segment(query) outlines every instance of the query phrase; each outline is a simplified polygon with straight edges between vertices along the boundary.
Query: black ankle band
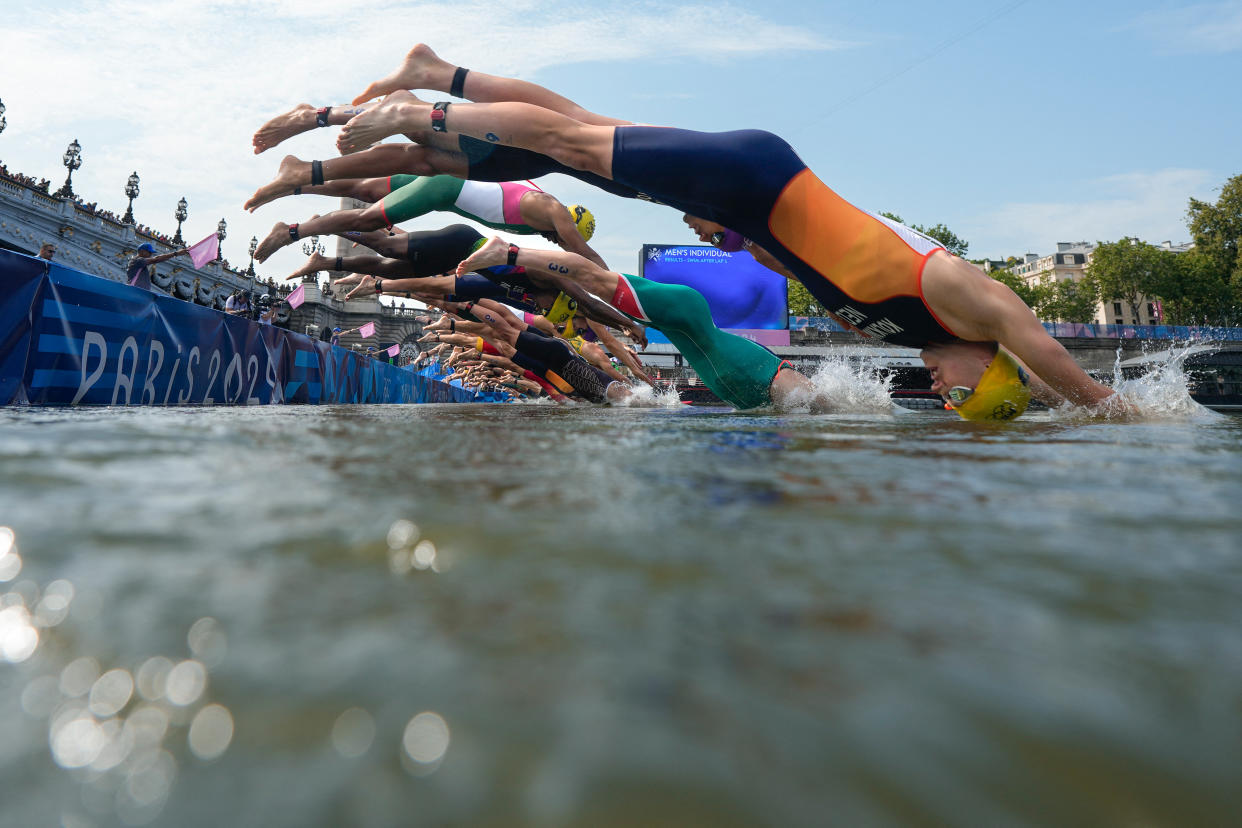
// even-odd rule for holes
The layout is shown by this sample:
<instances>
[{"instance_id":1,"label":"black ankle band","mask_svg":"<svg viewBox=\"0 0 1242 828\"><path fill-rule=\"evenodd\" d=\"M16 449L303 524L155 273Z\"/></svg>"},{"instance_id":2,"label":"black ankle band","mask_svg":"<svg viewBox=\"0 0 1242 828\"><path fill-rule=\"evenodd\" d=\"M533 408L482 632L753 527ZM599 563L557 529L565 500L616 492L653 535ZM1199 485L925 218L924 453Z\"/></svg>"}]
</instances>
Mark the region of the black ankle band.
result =
<instances>
[{"instance_id":1,"label":"black ankle band","mask_svg":"<svg viewBox=\"0 0 1242 828\"><path fill-rule=\"evenodd\" d=\"M515 244L509 244L508 251L507 264L510 266L516 266L519 249Z\"/></svg>"},{"instance_id":2,"label":"black ankle band","mask_svg":"<svg viewBox=\"0 0 1242 828\"><path fill-rule=\"evenodd\" d=\"M324 183L323 168L323 161L313 160L311 163L311 185L321 185Z\"/></svg>"},{"instance_id":3,"label":"black ankle band","mask_svg":"<svg viewBox=\"0 0 1242 828\"><path fill-rule=\"evenodd\" d=\"M339 272L344 271L343 264L343 257L337 256L335 260L335 270Z\"/></svg>"},{"instance_id":4,"label":"black ankle band","mask_svg":"<svg viewBox=\"0 0 1242 828\"><path fill-rule=\"evenodd\" d=\"M431 123L431 127L434 132L447 132L446 121L447 111L452 102L438 102L433 104L433 108L430 114Z\"/></svg>"},{"instance_id":5,"label":"black ankle band","mask_svg":"<svg viewBox=\"0 0 1242 828\"><path fill-rule=\"evenodd\" d=\"M332 107L323 107L316 110L316 123L317 127L325 127L329 126L328 120Z\"/></svg>"},{"instance_id":6,"label":"black ankle band","mask_svg":"<svg viewBox=\"0 0 1242 828\"><path fill-rule=\"evenodd\" d=\"M454 74L450 88L450 94L456 97L464 98L464 81L469 70L464 67L457 67Z\"/></svg>"},{"instance_id":7,"label":"black ankle band","mask_svg":"<svg viewBox=\"0 0 1242 828\"><path fill-rule=\"evenodd\" d=\"M293 240L297 240L300 238L298 229L299 225L296 223L289 225L288 231L291 239Z\"/></svg>"}]
</instances>

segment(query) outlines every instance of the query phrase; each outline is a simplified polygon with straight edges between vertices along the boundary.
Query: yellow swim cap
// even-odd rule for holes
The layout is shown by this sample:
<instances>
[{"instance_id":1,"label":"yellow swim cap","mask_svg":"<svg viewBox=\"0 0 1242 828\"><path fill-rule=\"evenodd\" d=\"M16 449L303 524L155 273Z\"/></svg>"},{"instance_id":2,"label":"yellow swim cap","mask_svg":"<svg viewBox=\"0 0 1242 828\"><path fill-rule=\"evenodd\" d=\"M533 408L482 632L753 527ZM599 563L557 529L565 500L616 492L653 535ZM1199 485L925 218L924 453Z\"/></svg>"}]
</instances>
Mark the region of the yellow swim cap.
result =
<instances>
[{"instance_id":1,"label":"yellow swim cap","mask_svg":"<svg viewBox=\"0 0 1242 828\"><path fill-rule=\"evenodd\" d=\"M595 231L595 220L592 213L582 205L571 205L567 208L578 231L585 241L589 241L592 237Z\"/></svg>"},{"instance_id":2,"label":"yellow swim cap","mask_svg":"<svg viewBox=\"0 0 1242 828\"><path fill-rule=\"evenodd\" d=\"M984 371L972 393L961 403L955 404L950 400L949 405L964 419L974 421L986 420L1005 421L1018 417L1026 410L1031 396L1027 374L1009 354L1000 349Z\"/></svg>"}]
</instances>

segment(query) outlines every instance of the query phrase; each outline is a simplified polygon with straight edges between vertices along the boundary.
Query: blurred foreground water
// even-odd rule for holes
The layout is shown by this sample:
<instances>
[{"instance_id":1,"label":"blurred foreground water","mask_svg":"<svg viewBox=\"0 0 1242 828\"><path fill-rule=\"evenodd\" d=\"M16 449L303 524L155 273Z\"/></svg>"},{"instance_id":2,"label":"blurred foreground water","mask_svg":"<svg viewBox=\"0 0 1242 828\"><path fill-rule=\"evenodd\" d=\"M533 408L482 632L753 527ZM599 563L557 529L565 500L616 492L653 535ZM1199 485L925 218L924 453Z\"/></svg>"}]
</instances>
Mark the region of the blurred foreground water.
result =
<instances>
[{"instance_id":1,"label":"blurred foreground water","mask_svg":"<svg viewBox=\"0 0 1242 828\"><path fill-rule=\"evenodd\" d=\"M17 826L768 825L1209 825L1236 821L1242 755L1242 417L1197 413L1141 423L1098 423L1038 413L1001 428L965 424L949 414L905 412L775 416L702 409L565 409L536 405L214 409L0 410L0 559L0 824Z\"/></svg>"}]
</instances>

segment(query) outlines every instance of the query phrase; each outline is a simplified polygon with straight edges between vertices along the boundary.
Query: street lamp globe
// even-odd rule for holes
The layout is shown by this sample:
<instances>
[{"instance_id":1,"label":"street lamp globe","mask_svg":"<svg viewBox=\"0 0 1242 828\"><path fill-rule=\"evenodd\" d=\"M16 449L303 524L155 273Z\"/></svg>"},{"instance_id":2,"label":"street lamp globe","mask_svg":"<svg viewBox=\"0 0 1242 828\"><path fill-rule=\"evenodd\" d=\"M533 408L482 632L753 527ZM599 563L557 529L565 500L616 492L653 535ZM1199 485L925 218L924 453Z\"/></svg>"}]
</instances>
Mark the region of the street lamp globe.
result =
<instances>
[{"instance_id":1,"label":"street lamp globe","mask_svg":"<svg viewBox=\"0 0 1242 828\"><path fill-rule=\"evenodd\" d=\"M68 170L66 183L54 194L58 197L72 198L74 195L71 184L72 173L82 166L81 149L80 143L76 139L68 146L62 158L62 163Z\"/></svg>"},{"instance_id":2,"label":"street lamp globe","mask_svg":"<svg viewBox=\"0 0 1242 828\"><path fill-rule=\"evenodd\" d=\"M124 223L134 224L134 219L132 208L133 200L138 197L140 180L138 175L135 170L128 178L124 191L129 200L127 210L123 218Z\"/></svg>"},{"instance_id":3,"label":"street lamp globe","mask_svg":"<svg viewBox=\"0 0 1242 828\"><path fill-rule=\"evenodd\" d=\"M178 203L174 215L177 222L177 229L174 238L174 242L178 244L185 244L181 234L181 226L188 216L188 203L183 196Z\"/></svg>"},{"instance_id":4,"label":"street lamp globe","mask_svg":"<svg viewBox=\"0 0 1242 828\"><path fill-rule=\"evenodd\" d=\"M227 225L226 221L223 217L218 224L217 229L217 234L221 249L222 247L222 243L227 235ZM222 248L218 253L218 259L223 261Z\"/></svg>"}]
</instances>

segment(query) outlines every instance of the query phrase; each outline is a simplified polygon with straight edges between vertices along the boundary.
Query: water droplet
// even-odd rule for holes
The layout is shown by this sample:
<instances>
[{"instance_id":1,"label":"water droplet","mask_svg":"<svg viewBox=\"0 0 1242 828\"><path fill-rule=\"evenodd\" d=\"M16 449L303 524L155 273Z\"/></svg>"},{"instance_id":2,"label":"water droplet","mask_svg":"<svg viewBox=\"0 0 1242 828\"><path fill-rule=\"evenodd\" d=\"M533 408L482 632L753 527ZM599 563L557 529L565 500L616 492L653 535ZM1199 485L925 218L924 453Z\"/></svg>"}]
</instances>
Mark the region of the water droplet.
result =
<instances>
[{"instance_id":1,"label":"water droplet","mask_svg":"<svg viewBox=\"0 0 1242 828\"><path fill-rule=\"evenodd\" d=\"M222 662L227 650L227 637L214 618L206 617L198 620L191 628L187 636L187 641L192 653L207 666L217 666Z\"/></svg>"},{"instance_id":2,"label":"water droplet","mask_svg":"<svg viewBox=\"0 0 1242 828\"><path fill-rule=\"evenodd\" d=\"M374 720L368 712L361 708L351 708L340 715L334 724L331 735L331 743L340 755L346 758L356 758L365 754L370 748L373 742L376 730Z\"/></svg>"},{"instance_id":3,"label":"water droplet","mask_svg":"<svg viewBox=\"0 0 1242 828\"><path fill-rule=\"evenodd\" d=\"M419 535L419 528L409 520L399 519L392 524L387 535L387 541L390 549L397 549L405 547L416 541Z\"/></svg>"},{"instance_id":4,"label":"water droplet","mask_svg":"<svg viewBox=\"0 0 1242 828\"><path fill-rule=\"evenodd\" d=\"M16 605L0 609L0 659L12 663L20 663L30 658L38 647L39 635L38 630L31 624L29 614L24 606Z\"/></svg>"},{"instance_id":5,"label":"water droplet","mask_svg":"<svg viewBox=\"0 0 1242 828\"><path fill-rule=\"evenodd\" d=\"M173 666L170 660L162 656L156 656L149 659L142 664L137 673L137 685L138 691L143 698L149 701L157 701L164 696L167 677Z\"/></svg>"},{"instance_id":6,"label":"water droplet","mask_svg":"<svg viewBox=\"0 0 1242 828\"><path fill-rule=\"evenodd\" d=\"M424 765L435 764L441 761L447 751L450 740L450 732L447 724L441 716L433 712L423 712L413 717L406 727L402 742L406 755L413 761Z\"/></svg>"},{"instance_id":7,"label":"water droplet","mask_svg":"<svg viewBox=\"0 0 1242 828\"><path fill-rule=\"evenodd\" d=\"M413 566L420 570L425 570L429 568L435 560L436 554L436 549L434 544L429 540L423 540L417 544L413 551L412 556Z\"/></svg>"},{"instance_id":8,"label":"water droplet","mask_svg":"<svg viewBox=\"0 0 1242 828\"><path fill-rule=\"evenodd\" d=\"M187 660L176 665L168 674L165 686L165 695L172 704L180 706L187 706L197 701L206 688L207 672L203 664L197 661Z\"/></svg>"},{"instance_id":9,"label":"water droplet","mask_svg":"<svg viewBox=\"0 0 1242 828\"><path fill-rule=\"evenodd\" d=\"M66 697L75 698L86 695L100 675L100 667L97 661L91 657L82 657L73 661L62 670L60 681L60 690Z\"/></svg>"},{"instance_id":10,"label":"water droplet","mask_svg":"<svg viewBox=\"0 0 1242 828\"><path fill-rule=\"evenodd\" d=\"M105 673L96 680L90 691L90 711L99 718L106 718L116 715L127 705L134 691L134 681L129 672L123 669L114 669Z\"/></svg>"},{"instance_id":11,"label":"water droplet","mask_svg":"<svg viewBox=\"0 0 1242 828\"><path fill-rule=\"evenodd\" d=\"M54 761L63 768L80 768L91 764L99 755L106 743L106 738L98 723L90 715L78 715L58 722L51 733L50 744Z\"/></svg>"},{"instance_id":12,"label":"water droplet","mask_svg":"<svg viewBox=\"0 0 1242 828\"><path fill-rule=\"evenodd\" d=\"M188 741L190 750L200 759L207 761L215 760L226 751L232 739L234 731L233 719L228 709L218 704L210 704L201 709L195 716L189 728Z\"/></svg>"}]
</instances>

